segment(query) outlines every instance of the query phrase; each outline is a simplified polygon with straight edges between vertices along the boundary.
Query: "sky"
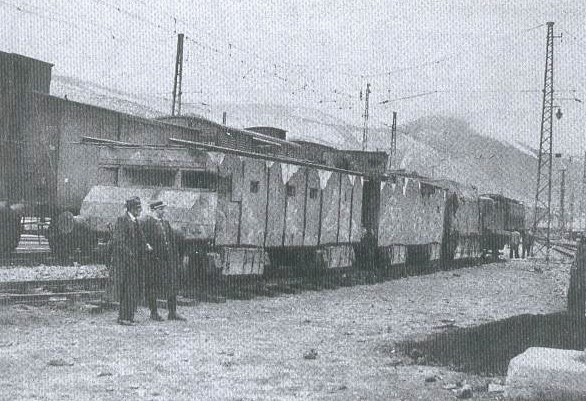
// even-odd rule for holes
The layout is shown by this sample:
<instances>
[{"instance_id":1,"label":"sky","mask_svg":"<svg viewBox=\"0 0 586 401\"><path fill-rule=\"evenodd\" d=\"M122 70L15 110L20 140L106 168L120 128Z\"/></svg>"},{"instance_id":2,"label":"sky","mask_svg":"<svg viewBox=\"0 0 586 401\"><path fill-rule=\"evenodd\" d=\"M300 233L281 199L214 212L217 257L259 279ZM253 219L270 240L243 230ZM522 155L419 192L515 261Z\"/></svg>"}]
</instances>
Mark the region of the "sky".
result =
<instances>
[{"instance_id":1,"label":"sky","mask_svg":"<svg viewBox=\"0 0 586 401\"><path fill-rule=\"evenodd\" d=\"M562 108L563 118L554 124L554 151L576 156L585 152L586 99L586 4L583 0L563 1L452 1L408 0L396 1L334 0L266 1L110 0L0 0L0 51L13 52L54 63L54 74L78 78L123 91L171 99L177 34L185 33L184 55L183 102L199 106L227 103L265 103L314 108L356 125L362 125L366 87L370 82L369 113L371 126L390 124L392 111L397 111L399 125L427 115L444 115L467 120L479 133L510 142L516 141L535 148L539 146L547 21L555 21L554 34L563 36L554 43L554 70L555 104Z\"/></svg>"}]
</instances>

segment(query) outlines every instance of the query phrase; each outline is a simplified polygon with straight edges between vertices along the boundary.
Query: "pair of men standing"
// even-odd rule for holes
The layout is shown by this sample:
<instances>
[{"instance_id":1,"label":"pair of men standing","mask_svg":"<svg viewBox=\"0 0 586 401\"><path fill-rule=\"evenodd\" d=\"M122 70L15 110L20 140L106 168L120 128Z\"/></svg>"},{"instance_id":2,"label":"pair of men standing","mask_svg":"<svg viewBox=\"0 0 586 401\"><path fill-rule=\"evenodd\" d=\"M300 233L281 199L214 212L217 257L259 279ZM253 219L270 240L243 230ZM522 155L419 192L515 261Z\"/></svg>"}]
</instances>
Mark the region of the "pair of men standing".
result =
<instances>
[{"instance_id":1,"label":"pair of men standing","mask_svg":"<svg viewBox=\"0 0 586 401\"><path fill-rule=\"evenodd\" d=\"M141 223L138 219L142 210L140 198L134 197L126 200L126 213L117 220L112 241L112 263L114 271L114 280L118 290L120 301L119 317L118 322L123 325L133 325L135 311L142 293L141 288L144 283L144 292L151 314L151 319L158 321L163 320L158 313L156 301L158 297L165 297L168 301L168 320L186 320L176 313L177 304L176 299L178 283L179 253L177 236L172 230L169 222L164 219L165 204L159 201L148 205L154 214Z\"/></svg>"}]
</instances>

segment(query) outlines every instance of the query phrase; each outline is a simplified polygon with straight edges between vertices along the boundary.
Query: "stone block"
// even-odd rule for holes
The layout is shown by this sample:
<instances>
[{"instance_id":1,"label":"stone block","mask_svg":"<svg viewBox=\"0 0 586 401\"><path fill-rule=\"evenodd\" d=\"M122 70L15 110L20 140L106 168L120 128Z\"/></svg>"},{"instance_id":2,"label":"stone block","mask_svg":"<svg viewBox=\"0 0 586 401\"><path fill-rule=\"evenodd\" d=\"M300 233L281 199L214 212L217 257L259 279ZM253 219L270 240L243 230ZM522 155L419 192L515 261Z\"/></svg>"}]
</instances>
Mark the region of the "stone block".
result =
<instances>
[{"instance_id":1,"label":"stone block","mask_svg":"<svg viewBox=\"0 0 586 401\"><path fill-rule=\"evenodd\" d=\"M532 347L510 361L507 374L505 396L509 400L547 400L551 401L560 400L570 401L586 399L586 356L584 351L567 350L536 347Z\"/></svg>"}]
</instances>

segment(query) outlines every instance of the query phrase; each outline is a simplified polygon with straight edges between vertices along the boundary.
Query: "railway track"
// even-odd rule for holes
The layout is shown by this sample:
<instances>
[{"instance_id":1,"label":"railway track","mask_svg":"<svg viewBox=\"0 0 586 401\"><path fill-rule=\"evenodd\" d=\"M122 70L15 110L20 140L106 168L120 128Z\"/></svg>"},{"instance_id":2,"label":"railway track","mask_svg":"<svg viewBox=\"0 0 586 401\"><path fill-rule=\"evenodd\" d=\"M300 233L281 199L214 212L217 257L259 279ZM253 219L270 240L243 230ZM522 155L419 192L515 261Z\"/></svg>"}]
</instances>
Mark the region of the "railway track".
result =
<instances>
[{"instance_id":1,"label":"railway track","mask_svg":"<svg viewBox=\"0 0 586 401\"><path fill-rule=\"evenodd\" d=\"M566 257L574 257L577 250L577 244L565 241L550 241L551 249ZM545 245L543 241L536 241L543 245Z\"/></svg>"},{"instance_id":2,"label":"railway track","mask_svg":"<svg viewBox=\"0 0 586 401\"><path fill-rule=\"evenodd\" d=\"M558 252L565 256L570 257L574 257L577 249L577 247L572 245L553 245L552 248L553 249Z\"/></svg>"},{"instance_id":3,"label":"railway track","mask_svg":"<svg viewBox=\"0 0 586 401\"><path fill-rule=\"evenodd\" d=\"M53 302L61 302L98 301L102 299L109 282L109 278L86 278L82 279L48 280L12 281L0 282L0 305L21 304L35 305L52 303Z\"/></svg>"},{"instance_id":4,"label":"railway track","mask_svg":"<svg viewBox=\"0 0 586 401\"><path fill-rule=\"evenodd\" d=\"M318 291L358 285L367 285L395 279L411 274L425 274L435 272L436 268L416 266L409 269L365 269L355 268L342 271L331 271L327 270L305 275L295 270L283 269L276 274L260 277L233 277L198 279L192 279L194 283L180 293L185 297L178 301L180 305L192 305L198 302L224 302L228 299L250 299L260 296L277 296L308 291ZM109 278L84 278L76 279L14 281L0 282L0 305L21 304L41 305L56 302L93 302L99 305L104 303L106 290L109 284ZM14 253L0 262L11 262L3 266L13 266L17 260L21 268L41 262L49 266L55 259L46 252L33 251L28 253L20 252ZM454 269L491 262L471 259L454 261L452 268ZM109 306L114 306L110 301ZM27 263L23 263L24 257ZM68 265L73 264L69 260Z\"/></svg>"},{"instance_id":5,"label":"railway track","mask_svg":"<svg viewBox=\"0 0 586 401\"><path fill-rule=\"evenodd\" d=\"M86 264L102 264L103 262L102 258L98 255L76 254L65 259L56 257L49 251L37 251L33 252L17 252L7 255L0 256L0 268L21 267L29 267L43 265L47 266L54 265L72 265L77 264L81 265Z\"/></svg>"},{"instance_id":6,"label":"railway track","mask_svg":"<svg viewBox=\"0 0 586 401\"><path fill-rule=\"evenodd\" d=\"M56 257L51 251L47 239L41 236L23 234L18 246L12 253L8 254L0 255L0 268L5 267L23 266L52 265L93 264L100 264L104 262L105 256L104 249L99 247L91 253L83 253L79 251L72 252L72 254L65 258Z\"/></svg>"}]
</instances>

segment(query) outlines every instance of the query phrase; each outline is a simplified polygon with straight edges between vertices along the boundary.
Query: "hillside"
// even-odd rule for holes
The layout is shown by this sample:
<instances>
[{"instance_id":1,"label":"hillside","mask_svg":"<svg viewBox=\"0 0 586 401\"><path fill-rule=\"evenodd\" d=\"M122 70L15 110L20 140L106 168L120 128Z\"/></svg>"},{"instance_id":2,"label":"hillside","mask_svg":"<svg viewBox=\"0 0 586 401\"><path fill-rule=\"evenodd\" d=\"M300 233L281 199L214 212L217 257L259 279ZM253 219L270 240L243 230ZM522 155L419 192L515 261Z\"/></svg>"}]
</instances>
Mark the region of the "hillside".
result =
<instances>
[{"instance_id":1,"label":"hillside","mask_svg":"<svg viewBox=\"0 0 586 401\"><path fill-rule=\"evenodd\" d=\"M415 172L428 177L450 179L476 186L483 193L498 193L533 204L537 163L534 149L516 142L504 143L476 132L465 121L439 116L428 116L399 126L397 140L397 160L393 167ZM361 149L362 127L351 125L342 120L317 110L305 107L293 107L271 104L218 104L213 106L187 104L183 106L183 113L199 114L219 122L226 111L228 125L242 128L261 125L278 127L288 131L288 138L313 141L344 149ZM102 86L71 78L56 76L53 81L51 92L57 96L67 96L71 100L92 104L148 118L169 114L170 101L162 96L139 95L116 91ZM376 126L371 128L369 140L369 149L387 150L390 146L390 129ZM567 175L568 195L571 187L580 188L581 166L577 161L570 165L565 159L564 162L570 168ZM553 207L559 206L559 187L562 159L554 159ZM570 194L565 202L570 202Z\"/></svg>"}]
</instances>

